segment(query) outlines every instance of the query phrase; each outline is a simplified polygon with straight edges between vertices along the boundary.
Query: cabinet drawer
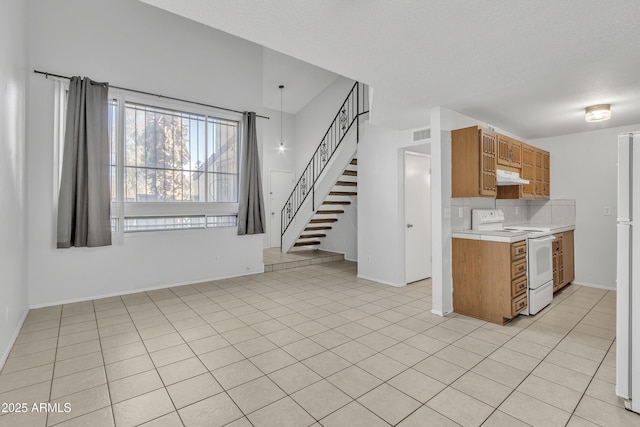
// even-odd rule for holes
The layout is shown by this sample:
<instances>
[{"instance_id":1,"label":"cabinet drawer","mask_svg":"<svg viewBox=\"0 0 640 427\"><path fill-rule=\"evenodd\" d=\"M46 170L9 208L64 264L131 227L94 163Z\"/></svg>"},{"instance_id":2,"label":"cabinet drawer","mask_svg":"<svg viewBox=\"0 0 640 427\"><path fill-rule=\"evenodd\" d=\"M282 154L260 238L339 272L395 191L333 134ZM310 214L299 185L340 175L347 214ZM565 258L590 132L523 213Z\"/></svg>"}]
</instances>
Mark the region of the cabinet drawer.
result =
<instances>
[{"instance_id":1,"label":"cabinet drawer","mask_svg":"<svg viewBox=\"0 0 640 427\"><path fill-rule=\"evenodd\" d=\"M522 311L527 307L528 300L527 299L527 295L526 293L521 296L517 298L514 299L512 303L512 316L516 315Z\"/></svg>"},{"instance_id":2,"label":"cabinet drawer","mask_svg":"<svg viewBox=\"0 0 640 427\"><path fill-rule=\"evenodd\" d=\"M554 235L555 239L553 242L554 247L555 251L560 252L563 250L563 234L556 234Z\"/></svg>"},{"instance_id":3,"label":"cabinet drawer","mask_svg":"<svg viewBox=\"0 0 640 427\"><path fill-rule=\"evenodd\" d=\"M528 284L526 275L520 278L519 278L512 281L512 294L511 294L514 298L520 295L524 292L526 292Z\"/></svg>"},{"instance_id":4,"label":"cabinet drawer","mask_svg":"<svg viewBox=\"0 0 640 427\"><path fill-rule=\"evenodd\" d=\"M526 259L521 259L523 260L519 260L512 262L512 273L511 275L512 279L513 279L526 275L527 268L527 264Z\"/></svg>"},{"instance_id":5,"label":"cabinet drawer","mask_svg":"<svg viewBox=\"0 0 640 427\"><path fill-rule=\"evenodd\" d=\"M524 241L514 243L511 245L512 255L512 260L523 258L526 254L526 240Z\"/></svg>"}]
</instances>

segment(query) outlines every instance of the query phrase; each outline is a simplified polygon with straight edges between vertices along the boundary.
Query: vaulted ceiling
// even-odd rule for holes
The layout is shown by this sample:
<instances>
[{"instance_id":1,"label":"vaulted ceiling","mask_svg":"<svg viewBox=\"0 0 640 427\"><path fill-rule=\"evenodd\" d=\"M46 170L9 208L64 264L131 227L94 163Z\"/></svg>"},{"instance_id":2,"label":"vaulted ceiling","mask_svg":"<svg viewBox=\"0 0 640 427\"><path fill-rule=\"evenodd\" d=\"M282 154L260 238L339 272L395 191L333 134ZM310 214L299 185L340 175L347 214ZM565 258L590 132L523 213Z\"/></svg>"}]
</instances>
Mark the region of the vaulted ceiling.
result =
<instances>
[{"instance_id":1,"label":"vaulted ceiling","mask_svg":"<svg viewBox=\"0 0 640 427\"><path fill-rule=\"evenodd\" d=\"M422 126L429 123L429 110L435 106L443 106L471 116L526 138L544 137L640 123L640 1L634 0L466 0L325 0L321 1L275 0L256 1L246 0L140 0L147 3L240 37L338 74L366 83L374 87L373 119L380 124L400 129ZM586 123L583 118L584 107L601 103L612 103L612 120L597 124Z\"/></svg>"}]
</instances>

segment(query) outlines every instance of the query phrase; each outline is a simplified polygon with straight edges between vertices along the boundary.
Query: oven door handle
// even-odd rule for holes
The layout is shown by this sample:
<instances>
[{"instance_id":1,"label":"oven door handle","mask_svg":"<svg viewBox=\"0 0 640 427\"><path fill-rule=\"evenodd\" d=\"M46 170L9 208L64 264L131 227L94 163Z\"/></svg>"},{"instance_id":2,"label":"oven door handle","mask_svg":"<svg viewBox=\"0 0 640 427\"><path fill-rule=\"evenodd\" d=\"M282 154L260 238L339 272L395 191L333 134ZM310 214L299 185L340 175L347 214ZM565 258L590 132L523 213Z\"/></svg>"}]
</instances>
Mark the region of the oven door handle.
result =
<instances>
[{"instance_id":1,"label":"oven door handle","mask_svg":"<svg viewBox=\"0 0 640 427\"><path fill-rule=\"evenodd\" d=\"M531 239L536 241L536 243L542 243L544 242L556 240L555 236L546 236L548 237L537 238L533 238Z\"/></svg>"}]
</instances>

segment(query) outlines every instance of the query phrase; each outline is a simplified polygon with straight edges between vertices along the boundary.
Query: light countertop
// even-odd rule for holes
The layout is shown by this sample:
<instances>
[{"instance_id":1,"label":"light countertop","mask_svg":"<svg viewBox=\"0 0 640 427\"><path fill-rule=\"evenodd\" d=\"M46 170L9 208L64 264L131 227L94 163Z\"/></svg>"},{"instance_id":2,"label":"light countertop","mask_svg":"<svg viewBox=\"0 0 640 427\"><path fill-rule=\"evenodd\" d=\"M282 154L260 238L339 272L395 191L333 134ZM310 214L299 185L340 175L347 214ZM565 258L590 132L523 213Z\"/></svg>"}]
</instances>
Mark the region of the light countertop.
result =
<instances>
[{"instance_id":1,"label":"light countertop","mask_svg":"<svg viewBox=\"0 0 640 427\"><path fill-rule=\"evenodd\" d=\"M547 225L549 224L518 224L517 227L545 228L550 229L550 231L506 231L502 230L490 231L466 230L454 231L452 234L453 238L459 238L477 240L512 243L525 240L529 237L543 237L549 235L576 229L575 225L559 224Z\"/></svg>"}]
</instances>

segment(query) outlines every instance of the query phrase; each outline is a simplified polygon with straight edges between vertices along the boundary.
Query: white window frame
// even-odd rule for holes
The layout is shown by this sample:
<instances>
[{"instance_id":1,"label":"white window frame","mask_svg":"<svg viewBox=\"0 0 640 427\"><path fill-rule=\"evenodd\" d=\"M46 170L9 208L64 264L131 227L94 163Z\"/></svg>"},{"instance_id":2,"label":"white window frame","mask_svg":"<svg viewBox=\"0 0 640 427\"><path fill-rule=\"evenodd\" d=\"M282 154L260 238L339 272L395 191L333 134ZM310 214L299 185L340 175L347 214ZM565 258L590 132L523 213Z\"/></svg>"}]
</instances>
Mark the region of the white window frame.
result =
<instances>
[{"instance_id":1,"label":"white window frame","mask_svg":"<svg viewBox=\"0 0 640 427\"><path fill-rule=\"evenodd\" d=\"M151 95L144 95L120 89L110 88L108 97L117 101L118 107L116 177L116 200L111 202L111 218L117 220L117 228L111 233L115 241L122 241L123 236L136 235L137 231L125 232L125 219L132 218L176 217L204 217L205 226L201 228L181 228L162 230L139 230L143 234L171 231L213 230L221 228L233 228L230 226L210 226L207 218L218 216L238 216L238 202L124 202L124 155L125 133L124 127L127 102L168 109L186 113L238 122L237 135L237 179L240 179L240 161L241 139L244 132L242 114L208 108L185 102L170 100ZM57 207L64 147L64 133L66 116L67 96L69 84L67 80L55 79L54 110L54 205L57 214ZM209 126L205 126L205 137L206 139Z\"/></svg>"}]
</instances>

